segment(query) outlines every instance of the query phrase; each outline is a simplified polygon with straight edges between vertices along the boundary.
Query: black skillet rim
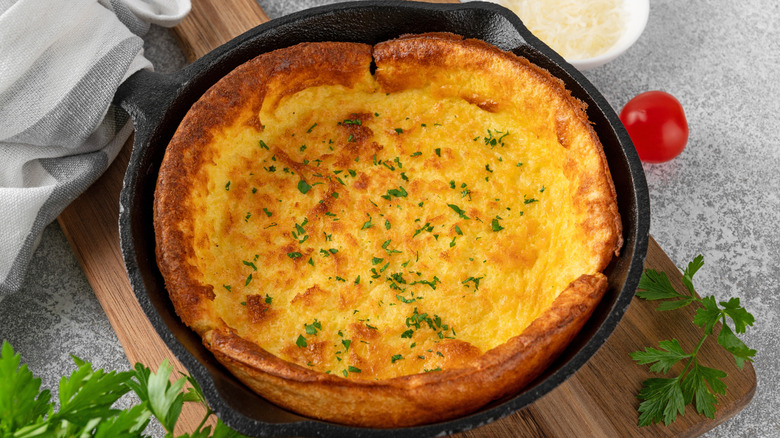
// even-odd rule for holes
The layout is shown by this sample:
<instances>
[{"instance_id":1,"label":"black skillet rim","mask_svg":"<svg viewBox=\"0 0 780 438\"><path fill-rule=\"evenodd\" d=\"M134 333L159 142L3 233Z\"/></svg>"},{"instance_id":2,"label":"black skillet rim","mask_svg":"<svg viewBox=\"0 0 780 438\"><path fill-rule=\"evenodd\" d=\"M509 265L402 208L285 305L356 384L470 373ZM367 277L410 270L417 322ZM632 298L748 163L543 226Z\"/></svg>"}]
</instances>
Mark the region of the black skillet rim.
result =
<instances>
[{"instance_id":1,"label":"black skillet rim","mask_svg":"<svg viewBox=\"0 0 780 438\"><path fill-rule=\"evenodd\" d=\"M513 13L492 3L436 4L399 1L361 1L329 5L298 12L263 24L221 46L178 73L165 75L142 72L130 78L120 89L115 100L131 115L136 126L135 144L120 198L120 236L122 252L132 287L145 313L166 344L202 386L210 405L225 423L245 434L327 436L363 436L380 437L412 434L419 436L448 434L477 427L508 415L528 405L561 384L592 357L616 327L629 305L643 268L649 236L649 197L641 163L628 136L614 111L603 97L584 76L531 34ZM552 372L548 372L515 397L461 418L422 426L393 429L373 429L347 426L286 414L293 421L274 423L258 421L239 412L224 399L225 381L218 390L215 376L208 371L202 355L187 349L170 328L170 314L167 322L146 289L146 281L156 281L138 268L143 265L155 265L153 255L136 253L135 237L146 224L139 224L139 198L149 194L138 190L138 184L157 179L154 163L149 164L150 144L166 144L183 113L201 93L193 98L191 90L222 76L239 64L261 53L255 46L265 38L279 38L280 29L295 29L312 20L327 19L361 11L376 14L378 10L409 15L424 13L452 14L456 20L483 13L508 22L518 35L497 35L514 41L518 46L504 47L529 58L565 81L576 97L591 104L587 113L594 123L612 131L620 147L630 183L630 216L636 219L632 230L624 229L625 249L633 253L619 292L611 304L603 321L585 337L585 343ZM420 29L416 32L447 30L443 29ZM318 40L295 35L302 41ZM378 37L378 41L391 38L396 35ZM619 195L625 190L617 186ZM139 90L145 94L139 98Z\"/></svg>"}]
</instances>

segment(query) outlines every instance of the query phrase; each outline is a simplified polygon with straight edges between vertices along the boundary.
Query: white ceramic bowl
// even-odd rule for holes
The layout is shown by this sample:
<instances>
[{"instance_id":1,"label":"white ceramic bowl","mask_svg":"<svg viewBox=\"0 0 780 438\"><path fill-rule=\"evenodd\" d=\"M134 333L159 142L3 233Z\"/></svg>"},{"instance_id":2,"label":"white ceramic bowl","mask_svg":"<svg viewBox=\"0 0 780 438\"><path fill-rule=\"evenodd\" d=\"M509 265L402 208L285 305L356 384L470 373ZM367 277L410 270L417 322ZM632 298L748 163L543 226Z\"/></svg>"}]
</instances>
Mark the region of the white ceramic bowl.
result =
<instances>
[{"instance_id":1,"label":"white ceramic bowl","mask_svg":"<svg viewBox=\"0 0 780 438\"><path fill-rule=\"evenodd\" d=\"M636 42L644 30L649 16L649 0L624 0L625 16L625 30L612 47L598 56L582 59L565 59L571 64L581 71L589 70L600 66L616 58L622 54L631 46Z\"/></svg>"},{"instance_id":2,"label":"white ceramic bowl","mask_svg":"<svg viewBox=\"0 0 780 438\"><path fill-rule=\"evenodd\" d=\"M567 59L565 60L581 71L589 70L602 65L616 58L627 50L630 46L634 44L642 33L646 25L649 14L649 0L623 0L625 11L625 28L624 32L611 48L599 55L594 57L582 59ZM500 0L487 0L506 7L508 2Z\"/></svg>"}]
</instances>

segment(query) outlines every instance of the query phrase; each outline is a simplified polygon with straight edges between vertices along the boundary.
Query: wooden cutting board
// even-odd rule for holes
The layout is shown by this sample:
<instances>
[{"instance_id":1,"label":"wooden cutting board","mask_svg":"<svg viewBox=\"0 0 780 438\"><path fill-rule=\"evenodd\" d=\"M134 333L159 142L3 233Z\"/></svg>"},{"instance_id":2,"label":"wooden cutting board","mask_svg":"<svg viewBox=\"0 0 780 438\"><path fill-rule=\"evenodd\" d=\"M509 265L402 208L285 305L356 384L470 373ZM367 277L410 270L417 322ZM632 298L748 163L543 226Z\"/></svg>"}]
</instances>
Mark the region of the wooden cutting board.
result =
<instances>
[{"instance_id":1,"label":"wooden cutting board","mask_svg":"<svg viewBox=\"0 0 780 438\"><path fill-rule=\"evenodd\" d=\"M647 367L636 365L629 357L630 352L657 345L660 340L674 337L690 352L699 340L700 330L691 323L695 309L689 308L668 312L655 312L655 304L635 298L615 332L594 357L570 379L529 407L497 422L460 434L469 437L487 437L542 436L546 437L601 436L695 436L711 429L733 416L749 403L756 389L756 377L752 364L748 363L743 370L736 369L733 358L712 340L702 347L702 363L726 370L727 395L719 397L716 418L711 420L697 414L689 407L685 415L668 427L655 425L637 428L637 395L643 380L652 376ZM104 176L66 209L59 217L59 221L131 363L141 362L154 369L166 358L174 364L176 371L186 372L156 333L140 308L130 287L121 256L118 233L118 200L132 145L132 137ZM192 12L174 31L186 55L193 60L268 18L254 0L193 0ZM668 272L673 284L683 291L680 272L651 237L645 268ZM203 410L190 404L183 410L178 433L195 430L203 415Z\"/></svg>"}]
</instances>

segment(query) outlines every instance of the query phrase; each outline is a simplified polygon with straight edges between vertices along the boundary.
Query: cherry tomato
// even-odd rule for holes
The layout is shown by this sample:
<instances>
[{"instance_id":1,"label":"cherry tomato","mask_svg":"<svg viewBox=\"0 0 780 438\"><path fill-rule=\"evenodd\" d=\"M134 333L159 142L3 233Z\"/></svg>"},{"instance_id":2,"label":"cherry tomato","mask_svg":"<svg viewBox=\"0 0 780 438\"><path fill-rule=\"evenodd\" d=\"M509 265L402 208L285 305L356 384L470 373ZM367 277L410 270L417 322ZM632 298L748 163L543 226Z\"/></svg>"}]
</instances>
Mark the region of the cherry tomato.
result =
<instances>
[{"instance_id":1,"label":"cherry tomato","mask_svg":"<svg viewBox=\"0 0 780 438\"><path fill-rule=\"evenodd\" d=\"M689 132L686 118L682 106L677 99L670 94L662 91L649 91L638 95L629 101L622 110L619 117L626 128L634 144L640 158L643 162L654 163L666 162L678 156L686 146Z\"/></svg>"}]
</instances>

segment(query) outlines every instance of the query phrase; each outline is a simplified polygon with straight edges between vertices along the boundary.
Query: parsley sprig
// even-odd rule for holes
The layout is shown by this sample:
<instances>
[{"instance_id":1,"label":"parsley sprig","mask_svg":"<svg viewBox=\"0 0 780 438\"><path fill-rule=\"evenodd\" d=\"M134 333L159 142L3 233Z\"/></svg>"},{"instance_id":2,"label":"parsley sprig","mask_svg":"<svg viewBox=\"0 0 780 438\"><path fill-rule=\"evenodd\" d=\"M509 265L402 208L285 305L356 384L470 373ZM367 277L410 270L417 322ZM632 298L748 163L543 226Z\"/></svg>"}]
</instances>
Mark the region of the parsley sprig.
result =
<instances>
[{"instance_id":1,"label":"parsley sprig","mask_svg":"<svg viewBox=\"0 0 780 438\"><path fill-rule=\"evenodd\" d=\"M165 359L156 373L141 364L136 364L133 370L124 372L93 370L92 364L72 355L77 368L69 377L63 377L59 382L58 406L51 401L51 392L47 389L41 390L41 379L35 377L14 351L9 342L3 342L0 358L0 415L0 436L9 437L55 436L140 437L154 415L166 430L166 438L172 436L184 402L196 402L204 405L207 409L205 417L194 432L179 436L191 438L222 437L244 437L218 420L212 434L211 426L204 427L207 419L214 413L207 405L201 388L191 376L185 376L173 382L169 380L173 368ZM124 410L113 408L114 403L131 390L139 397L141 403ZM191 385L185 389L187 382Z\"/></svg>"},{"instance_id":2,"label":"parsley sprig","mask_svg":"<svg viewBox=\"0 0 780 438\"><path fill-rule=\"evenodd\" d=\"M713 296L697 297L692 281L695 274L703 265L703 257L699 254L683 272L683 281L688 293L682 294L676 291L665 273L647 269L640 279L637 296L649 300L663 300L656 310L663 311L678 309L693 303L700 304L693 319L693 323L704 329L704 333L693 351L687 354L676 339L660 341L658 349L650 347L630 354L633 360L642 365L650 364L650 372L666 374L680 361L686 362L680 375L669 378L651 378L644 381L638 397L642 402L639 407L639 427L662 421L667 425L674 421L678 414L684 415L686 406L695 402L696 412L714 419L718 394L725 394L726 386L722 379L728 375L721 370L704 366L700 362L699 354L704 341L713 334L716 323L722 322L717 339L718 344L731 353L738 367L742 369L746 361L751 361L756 351L747 347L734 333L745 333L746 326L753 326L754 318L741 304L739 298L732 298L728 301L717 302ZM735 329L728 325L729 319Z\"/></svg>"}]
</instances>

